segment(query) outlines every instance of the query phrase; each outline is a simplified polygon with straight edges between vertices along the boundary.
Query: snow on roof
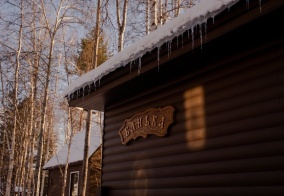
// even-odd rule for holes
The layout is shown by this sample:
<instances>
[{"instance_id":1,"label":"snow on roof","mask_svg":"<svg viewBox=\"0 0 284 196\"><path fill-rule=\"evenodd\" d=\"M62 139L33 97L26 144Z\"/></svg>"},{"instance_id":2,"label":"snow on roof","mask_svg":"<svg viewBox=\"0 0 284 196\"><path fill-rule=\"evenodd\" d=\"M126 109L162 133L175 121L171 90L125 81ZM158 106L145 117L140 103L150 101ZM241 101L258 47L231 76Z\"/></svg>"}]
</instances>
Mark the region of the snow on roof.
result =
<instances>
[{"instance_id":1,"label":"snow on roof","mask_svg":"<svg viewBox=\"0 0 284 196\"><path fill-rule=\"evenodd\" d=\"M101 65L95 69L83 75L76 80L64 89L63 95L68 96L73 93L77 90L97 82L104 76L115 70L120 67L124 66L129 63L141 57L148 52L154 50L152 49L158 48L165 43L170 41L174 38L182 34L186 31L192 29L196 26L205 23L209 18L213 18L224 10L231 7L240 0L200 0L196 5L192 7L184 13L173 19L149 34L123 50L112 57Z\"/></svg>"},{"instance_id":2,"label":"snow on roof","mask_svg":"<svg viewBox=\"0 0 284 196\"><path fill-rule=\"evenodd\" d=\"M84 145L85 137L85 131L79 131L73 136L70 149L69 158L69 163L71 163L83 160ZM65 165L67 161L68 150L68 146L69 145L65 144L62 149L61 149L44 165L44 169L60 165ZM92 127L90 134L90 139L89 154L89 158L96 150L101 144L100 128L98 124L97 126Z\"/></svg>"}]
</instances>

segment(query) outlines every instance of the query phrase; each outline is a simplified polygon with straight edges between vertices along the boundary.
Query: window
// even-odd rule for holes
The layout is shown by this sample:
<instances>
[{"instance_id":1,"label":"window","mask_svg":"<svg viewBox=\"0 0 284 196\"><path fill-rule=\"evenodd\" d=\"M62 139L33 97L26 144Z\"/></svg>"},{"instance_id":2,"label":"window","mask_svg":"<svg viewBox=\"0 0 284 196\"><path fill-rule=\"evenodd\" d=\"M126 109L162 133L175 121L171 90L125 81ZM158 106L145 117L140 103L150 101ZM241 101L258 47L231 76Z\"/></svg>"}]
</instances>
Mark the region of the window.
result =
<instances>
[{"instance_id":1,"label":"window","mask_svg":"<svg viewBox=\"0 0 284 196\"><path fill-rule=\"evenodd\" d=\"M70 175L69 193L70 196L78 196L78 192L79 178L79 172L77 171L75 172L71 172Z\"/></svg>"}]
</instances>

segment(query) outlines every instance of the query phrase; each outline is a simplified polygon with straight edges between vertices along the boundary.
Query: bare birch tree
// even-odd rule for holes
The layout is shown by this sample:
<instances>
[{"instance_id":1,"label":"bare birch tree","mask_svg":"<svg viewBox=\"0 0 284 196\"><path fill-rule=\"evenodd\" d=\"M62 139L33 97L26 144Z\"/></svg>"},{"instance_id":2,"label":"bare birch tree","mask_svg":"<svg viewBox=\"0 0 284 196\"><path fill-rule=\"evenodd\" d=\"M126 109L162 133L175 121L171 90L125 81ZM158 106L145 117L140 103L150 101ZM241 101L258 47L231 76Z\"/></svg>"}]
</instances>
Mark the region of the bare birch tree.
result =
<instances>
[{"instance_id":1,"label":"bare birch tree","mask_svg":"<svg viewBox=\"0 0 284 196\"><path fill-rule=\"evenodd\" d=\"M124 2L122 10L122 16L121 13L121 9L120 0L116 0L116 14L117 18L118 34L118 51L119 51L123 50L124 38L125 29L127 20L127 14L128 0L124 0L123 2Z\"/></svg>"},{"instance_id":2,"label":"bare birch tree","mask_svg":"<svg viewBox=\"0 0 284 196\"><path fill-rule=\"evenodd\" d=\"M1 76L1 109L8 112L1 114L1 128L5 127L1 133L1 172L1 183L5 182L5 187L1 187L1 191L13 193L16 186L23 190L22 195L39 195L42 166L42 162L48 157L48 146L52 146L52 140L48 140L48 135L52 134L54 121L49 119L54 118L52 110L55 110L53 106L54 102L53 87L50 86L56 76L54 69L54 62L60 51L57 47L61 42L61 33L58 29L67 24L72 25L76 23L84 26L88 26L86 21L82 18L88 15L80 2L76 0L47 1L41 0L26 1L22 0L0 1L1 10L0 17L1 33L0 44ZM22 100L28 100L29 106L23 110L25 118L19 115L19 108ZM38 148L37 155L38 155L36 172L34 173L34 148ZM38 143L35 143L35 138L39 138ZM4 164L8 156L9 162ZM37 184L36 188L31 185ZM6 102L12 105L7 106Z\"/></svg>"},{"instance_id":3,"label":"bare birch tree","mask_svg":"<svg viewBox=\"0 0 284 196\"><path fill-rule=\"evenodd\" d=\"M162 26L163 24L163 1L162 0L158 0L157 13L157 26Z\"/></svg>"},{"instance_id":4,"label":"bare birch tree","mask_svg":"<svg viewBox=\"0 0 284 196\"><path fill-rule=\"evenodd\" d=\"M5 167L4 158L6 154L6 149L7 141L6 143L7 133L7 128L5 122L7 122L7 119L5 114L4 113L5 109L6 111L5 96L6 98L4 79L4 75L2 67L2 61L3 59L1 57L0 63L0 67L1 85L1 92L2 98L1 96L1 101L3 112L3 119L4 123L1 123L1 127L2 129L0 135L0 147L1 145L0 154L1 152L0 167L1 174L0 177L0 182L2 182L5 180L6 180L4 176L4 170L6 169ZM0 183L0 188L1 192L0 193L3 194L4 188L3 183Z\"/></svg>"},{"instance_id":5,"label":"bare birch tree","mask_svg":"<svg viewBox=\"0 0 284 196\"><path fill-rule=\"evenodd\" d=\"M95 30L94 37L94 47L93 51L94 51L92 63L93 63L93 68L96 68L98 65L98 52L99 44L100 30L100 26L101 10L101 1L99 0L97 0L97 9Z\"/></svg>"},{"instance_id":6,"label":"bare birch tree","mask_svg":"<svg viewBox=\"0 0 284 196\"><path fill-rule=\"evenodd\" d=\"M67 151L68 151L67 154L66 164L64 166L64 172L62 173L63 179L63 185L61 191L61 196L64 196L65 194L66 185L67 181L67 177L69 164L70 150L72 142L72 139L75 133L75 129L73 129L73 124L74 122L73 117L72 110L71 108L67 108L68 112L67 129L67 137L64 139L68 140L66 142L68 146Z\"/></svg>"},{"instance_id":7,"label":"bare birch tree","mask_svg":"<svg viewBox=\"0 0 284 196\"><path fill-rule=\"evenodd\" d=\"M42 106L40 126L38 145L37 158L35 173L35 183L34 194L39 196L40 186L40 179L42 172L42 166L43 136L45 129L46 115L47 111L48 95L52 69L54 58L54 50L56 37L58 33L60 28L66 23L71 22L67 12L76 7L70 2L65 0L61 0L57 2L50 1L51 6L49 6L44 0L40 0L40 10L43 17L43 26L47 31L48 38L49 42L47 46L48 50L47 53L46 58L43 62L46 68L45 70L44 93L42 102ZM54 18L49 18L47 12L54 14ZM54 9L52 13L50 9Z\"/></svg>"},{"instance_id":8,"label":"bare birch tree","mask_svg":"<svg viewBox=\"0 0 284 196\"><path fill-rule=\"evenodd\" d=\"M23 6L23 1L20 1L20 3L18 7L21 11L20 12L20 17L18 33L18 46L15 52L16 52L16 56L15 69L14 77L13 96L13 104L14 108L13 119L13 127L11 137L11 145L9 151L10 151L8 171L6 186L5 194L6 196L10 196L11 192L12 174L13 176L14 163L15 143L15 137L17 126L17 115L18 95L18 84L20 64L20 57L22 50L22 43L23 23L24 14L23 16L23 10L24 4Z\"/></svg>"},{"instance_id":9,"label":"bare birch tree","mask_svg":"<svg viewBox=\"0 0 284 196\"><path fill-rule=\"evenodd\" d=\"M91 126L92 110L88 110L86 124L86 131L84 143L83 163L82 166L82 174L79 185L80 185L79 194L79 196L85 196L86 194L87 183L88 171L88 160L89 152L90 134Z\"/></svg>"},{"instance_id":10,"label":"bare birch tree","mask_svg":"<svg viewBox=\"0 0 284 196\"><path fill-rule=\"evenodd\" d=\"M68 172L69 164L70 151L73 137L78 131L82 130L83 125L84 121L83 119L84 115L84 111L82 110L78 110L77 108L73 108L69 107L68 106L67 100L64 100L61 108L65 111L67 111L67 119L65 123L68 124L64 127L66 127L65 136L65 142L67 145L67 158L66 163L64 166L64 171L61 170L61 173L63 181L63 185L61 191L61 196L65 196L65 191L67 184L67 177ZM64 66L67 82L67 84L70 84L70 77L74 72L70 71L68 67L73 67L73 65L70 66L70 59L69 61L70 56L67 43L68 42L65 37L65 34L63 34L64 44L63 42L64 56ZM73 38L69 41L73 42Z\"/></svg>"}]
</instances>

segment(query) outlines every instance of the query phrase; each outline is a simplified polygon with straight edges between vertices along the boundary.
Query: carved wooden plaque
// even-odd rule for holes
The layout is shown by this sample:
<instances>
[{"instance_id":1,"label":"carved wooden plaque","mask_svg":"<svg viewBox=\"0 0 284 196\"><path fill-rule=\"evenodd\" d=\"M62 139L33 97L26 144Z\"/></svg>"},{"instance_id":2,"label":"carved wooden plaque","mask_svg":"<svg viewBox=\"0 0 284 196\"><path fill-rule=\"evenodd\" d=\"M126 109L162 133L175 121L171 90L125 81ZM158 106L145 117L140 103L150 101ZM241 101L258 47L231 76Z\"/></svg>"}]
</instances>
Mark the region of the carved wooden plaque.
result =
<instances>
[{"instance_id":1,"label":"carved wooden plaque","mask_svg":"<svg viewBox=\"0 0 284 196\"><path fill-rule=\"evenodd\" d=\"M148 136L146 135L153 134L159 136L164 136L167 134L167 130L169 126L169 125L173 123L173 116L174 108L171 106L167 106L163 108L152 108L140 113L136 114L131 118L124 121L124 124L119 131L119 136L120 134L122 144L127 144L130 140L134 140L138 137L141 136L145 138Z\"/></svg>"}]
</instances>

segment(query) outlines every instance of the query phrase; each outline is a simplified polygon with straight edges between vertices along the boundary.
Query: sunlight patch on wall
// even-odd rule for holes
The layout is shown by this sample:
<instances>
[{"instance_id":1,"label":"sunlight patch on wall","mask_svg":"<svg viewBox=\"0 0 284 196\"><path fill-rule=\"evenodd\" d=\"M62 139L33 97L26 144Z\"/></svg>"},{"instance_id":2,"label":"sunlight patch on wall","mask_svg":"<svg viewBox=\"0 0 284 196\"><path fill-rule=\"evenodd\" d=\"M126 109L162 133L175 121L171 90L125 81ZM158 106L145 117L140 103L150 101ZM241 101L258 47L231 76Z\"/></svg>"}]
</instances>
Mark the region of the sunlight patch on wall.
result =
<instances>
[{"instance_id":1,"label":"sunlight patch on wall","mask_svg":"<svg viewBox=\"0 0 284 196\"><path fill-rule=\"evenodd\" d=\"M205 112L204 103L205 105L204 96L204 90L202 86L199 86L185 91L184 94L184 109L185 109L184 113L186 133L185 137L187 142L187 148L193 150L197 150L201 149L205 147L206 137L206 125Z\"/></svg>"},{"instance_id":2,"label":"sunlight patch on wall","mask_svg":"<svg viewBox=\"0 0 284 196\"><path fill-rule=\"evenodd\" d=\"M135 178L134 182L135 190L135 196L146 196L148 191L148 181L147 174L144 167L146 165L142 164L141 163L141 159L143 159L144 155L144 153L140 153L142 154L138 154L135 161L133 166L136 172L135 173ZM148 161L144 164L148 165L152 165L152 164L151 160L147 159Z\"/></svg>"}]
</instances>

